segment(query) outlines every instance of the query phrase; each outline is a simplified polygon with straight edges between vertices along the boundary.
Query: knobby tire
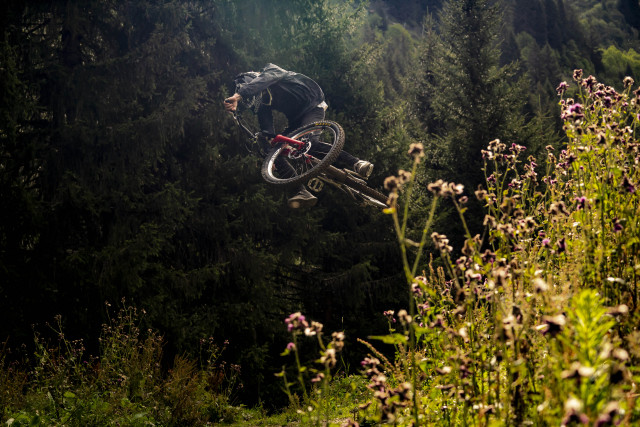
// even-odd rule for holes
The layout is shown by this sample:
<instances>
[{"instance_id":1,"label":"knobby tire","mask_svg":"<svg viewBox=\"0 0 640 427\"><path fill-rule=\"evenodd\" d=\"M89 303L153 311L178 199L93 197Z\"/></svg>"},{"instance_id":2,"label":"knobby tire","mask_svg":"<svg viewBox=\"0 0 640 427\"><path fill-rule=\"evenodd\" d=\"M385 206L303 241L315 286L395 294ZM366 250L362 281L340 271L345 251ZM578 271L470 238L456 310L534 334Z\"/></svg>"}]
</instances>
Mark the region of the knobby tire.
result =
<instances>
[{"instance_id":1,"label":"knobby tire","mask_svg":"<svg viewBox=\"0 0 640 427\"><path fill-rule=\"evenodd\" d=\"M271 184L287 185L306 184L307 181L321 173L337 159L344 145L345 139L344 131L338 123L326 120L311 123L301 127L291 133L289 137L294 139L298 139L310 135L315 131L324 131L329 130L333 135L333 139L330 143L326 141L321 141L331 146L329 150L323 158L317 160L313 166L303 172L287 178L274 175L274 163L277 157L281 155L283 149L282 145L276 147L269 152L264 161L261 172L264 179Z\"/></svg>"}]
</instances>

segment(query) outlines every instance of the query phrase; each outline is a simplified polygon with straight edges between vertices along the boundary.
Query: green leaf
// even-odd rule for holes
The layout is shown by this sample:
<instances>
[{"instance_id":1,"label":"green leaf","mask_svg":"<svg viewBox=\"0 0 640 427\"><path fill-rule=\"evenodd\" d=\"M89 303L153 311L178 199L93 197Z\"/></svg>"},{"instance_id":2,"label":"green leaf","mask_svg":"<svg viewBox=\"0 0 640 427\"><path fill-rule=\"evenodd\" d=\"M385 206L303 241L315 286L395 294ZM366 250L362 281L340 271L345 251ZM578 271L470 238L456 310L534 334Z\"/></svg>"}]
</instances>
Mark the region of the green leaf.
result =
<instances>
[{"instance_id":1,"label":"green leaf","mask_svg":"<svg viewBox=\"0 0 640 427\"><path fill-rule=\"evenodd\" d=\"M414 326L414 330L416 337L416 339L418 339L427 332L429 331L429 328L425 327L417 326L418 325Z\"/></svg>"},{"instance_id":2,"label":"green leaf","mask_svg":"<svg viewBox=\"0 0 640 427\"><path fill-rule=\"evenodd\" d=\"M407 337L404 335L397 333L393 334L378 336L370 336L369 339L372 339L379 340L386 344L398 345L399 344L405 344L407 341Z\"/></svg>"}]
</instances>

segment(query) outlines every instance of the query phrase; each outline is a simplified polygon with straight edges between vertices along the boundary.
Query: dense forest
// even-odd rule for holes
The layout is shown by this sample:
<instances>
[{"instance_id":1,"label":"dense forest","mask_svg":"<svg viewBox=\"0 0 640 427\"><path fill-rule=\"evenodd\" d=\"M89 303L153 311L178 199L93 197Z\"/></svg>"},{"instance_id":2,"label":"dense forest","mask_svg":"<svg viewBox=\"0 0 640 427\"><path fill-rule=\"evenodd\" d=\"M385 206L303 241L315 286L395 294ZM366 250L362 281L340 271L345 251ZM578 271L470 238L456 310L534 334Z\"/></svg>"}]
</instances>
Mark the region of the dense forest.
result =
<instances>
[{"instance_id":1,"label":"dense forest","mask_svg":"<svg viewBox=\"0 0 640 427\"><path fill-rule=\"evenodd\" d=\"M0 315L0 368L29 370L43 361L43 351L74 340L86 361L105 352L105 342L131 339L132 331L112 332L123 313L132 316L130 327L156 344L158 372L175 372L179 360L201 360L205 343L214 351L216 372L229 381L228 403L276 411L292 403L277 375L289 361L280 355L291 339L283 320L297 311L323 324L326 331L344 331L340 373L345 376L360 373L360 363L373 349L359 341L389 331L388 311L408 310L406 251L414 253L417 245L398 244L400 237L419 243L427 215L432 229L447 236L455 256L469 256L469 237L486 233L485 202L473 195L488 175L486 148L492 140L527 147L528 165L540 165L541 176L551 148L557 156L580 131L566 129L566 112L556 90L561 81L573 82L575 68L622 93L626 76L640 82L640 3L636 0L329 0L55 1L44 2L9 0L0 5ZM398 203L411 203L403 228L395 228L391 213L358 204L339 191L324 190L313 210L290 210L283 189L265 183L260 174L261 159L247 152L247 139L224 108L223 100L233 93L233 77L242 71L259 70L269 62L311 77L321 85L328 103L327 118L341 123L346 135L345 149L376 164L369 185L386 193L396 191L385 180L403 170L412 171L413 193L399 192ZM440 179L463 184L468 197L463 228L455 205L444 203L432 214L434 195L427 185ZM427 240L416 276L448 267L437 239ZM29 405L9 391L0 397L2 423ZM0 388L27 390L39 376L26 373L18 386L10 375L0 375ZM401 351L390 346L379 351L391 360ZM407 156L410 146L419 143L424 156ZM638 246L630 244L625 253L633 260ZM315 358L311 350L298 354L303 361ZM283 115L276 122L286 128Z\"/></svg>"}]
</instances>

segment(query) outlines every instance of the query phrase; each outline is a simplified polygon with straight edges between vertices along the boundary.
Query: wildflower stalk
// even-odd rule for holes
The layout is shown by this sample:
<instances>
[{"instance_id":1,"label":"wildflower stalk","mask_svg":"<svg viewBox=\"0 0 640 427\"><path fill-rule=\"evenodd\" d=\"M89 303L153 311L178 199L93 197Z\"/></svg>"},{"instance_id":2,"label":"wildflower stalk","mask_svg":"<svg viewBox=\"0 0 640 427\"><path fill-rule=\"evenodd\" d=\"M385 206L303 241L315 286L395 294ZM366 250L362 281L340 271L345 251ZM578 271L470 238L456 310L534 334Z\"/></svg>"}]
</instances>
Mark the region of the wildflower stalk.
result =
<instances>
[{"instance_id":1,"label":"wildflower stalk","mask_svg":"<svg viewBox=\"0 0 640 427\"><path fill-rule=\"evenodd\" d=\"M297 336L294 332L292 339L294 344L294 355L297 371L297 379L301 388L303 393L304 401L308 401L308 395L303 376L303 372L307 369L301 364L298 349Z\"/></svg>"},{"instance_id":2,"label":"wildflower stalk","mask_svg":"<svg viewBox=\"0 0 640 427\"><path fill-rule=\"evenodd\" d=\"M415 277L422 256L423 250L427 240L427 233L431 227L437 206L439 198L435 195L432 201L431 206L428 217L423 228L421 239L411 272L412 281Z\"/></svg>"}]
</instances>

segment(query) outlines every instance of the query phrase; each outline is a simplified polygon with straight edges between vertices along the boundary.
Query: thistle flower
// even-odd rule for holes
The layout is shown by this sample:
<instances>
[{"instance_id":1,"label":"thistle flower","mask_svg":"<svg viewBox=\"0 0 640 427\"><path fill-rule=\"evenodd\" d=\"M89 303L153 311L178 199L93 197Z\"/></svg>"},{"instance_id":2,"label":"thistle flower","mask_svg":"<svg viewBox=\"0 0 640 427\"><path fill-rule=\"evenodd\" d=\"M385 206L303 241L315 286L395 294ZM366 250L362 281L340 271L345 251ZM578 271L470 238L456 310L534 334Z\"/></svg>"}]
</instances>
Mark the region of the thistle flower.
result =
<instances>
[{"instance_id":1,"label":"thistle flower","mask_svg":"<svg viewBox=\"0 0 640 427\"><path fill-rule=\"evenodd\" d=\"M595 372L595 368L588 366L583 366L580 362L576 361L571 366L568 370L564 370L561 374L562 379L575 379L579 380L582 378L588 378L592 376Z\"/></svg>"},{"instance_id":2,"label":"thistle flower","mask_svg":"<svg viewBox=\"0 0 640 427\"><path fill-rule=\"evenodd\" d=\"M398 190L400 184L398 180L399 179L394 176L388 176L384 181L384 188L390 192L394 192Z\"/></svg>"},{"instance_id":3,"label":"thistle flower","mask_svg":"<svg viewBox=\"0 0 640 427\"><path fill-rule=\"evenodd\" d=\"M544 293L548 291L549 287L547 283L542 279L541 278L537 278L533 280L534 288L534 292L538 294Z\"/></svg>"},{"instance_id":4,"label":"thistle flower","mask_svg":"<svg viewBox=\"0 0 640 427\"><path fill-rule=\"evenodd\" d=\"M587 202L587 201L586 197L582 196L583 197L576 197L575 199L577 203L577 208L580 209L585 209Z\"/></svg>"},{"instance_id":5,"label":"thistle flower","mask_svg":"<svg viewBox=\"0 0 640 427\"><path fill-rule=\"evenodd\" d=\"M565 81L564 81L560 83L556 89L556 92L559 94L557 95L562 95L565 93L569 86Z\"/></svg>"},{"instance_id":6,"label":"thistle flower","mask_svg":"<svg viewBox=\"0 0 640 427\"><path fill-rule=\"evenodd\" d=\"M584 117L584 109L581 103L574 103L576 104L569 105L569 107L565 109L561 115L561 120L569 120L576 121Z\"/></svg>"},{"instance_id":7,"label":"thistle flower","mask_svg":"<svg viewBox=\"0 0 640 427\"><path fill-rule=\"evenodd\" d=\"M478 200L481 201L485 200L485 199L487 196L487 192L483 189L481 185L479 185L478 188L479 189L475 191L475 195Z\"/></svg>"},{"instance_id":8,"label":"thistle flower","mask_svg":"<svg viewBox=\"0 0 640 427\"><path fill-rule=\"evenodd\" d=\"M623 230L623 227L618 218L614 218L613 228L614 232L619 232Z\"/></svg>"},{"instance_id":9,"label":"thistle flower","mask_svg":"<svg viewBox=\"0 0 640 427\"><path fill-rule=\"evenodd\" d=\"M550 205L549 212L550 215L558 215L560 214L569 215L569 213L564 202L562 201L558 201L560 202L553 203Z\"/></svg>"},{"instance_id":10,"label":"thistle flower","mask_svg":"<svg viewBox=\"0 0 640 427\"><path fill-rule=\"evenodd\" d=\"M424 157L424 147L422 143L412 143L409 148L408 153L411 156L416 160L421 158Z\"/></svg>"},{"instance_id":11,"label":"thistle flower","mask_svg":"<svg viewBox=\"0 0 640 427\"><path fill-rule=\"evenodd\" d=\"M618 402L614 401L610 401L605 407L602 412L598 417L595 424L596 427L612 426L618 424L615 419L620 413L620 408Z\"/></svg>"},{"instance_id":12,"label":"thistle flower","mask_svg":"<svg viewBox=\"0 0 640 427\"><path fill-rule=\"evenodd\" d=\"M570 397L565 403L565 414L562 421L561 426L566 426L576 424L585 424L585 425L589 423L589 419L583 412L583 403L578 399L574 397Z\"/></svg>"},{"instance_id":13,"label":"thistle flower","mask_svg":"<svg viewBox=\"0 0 640 427\"><path fill-rule=\"evenodd\" d=\"M395 312L392 310L386 310L388 311L384 311L383 314L390 322L395 323L396 321L395 317L394 316Z\"/></svg>"},{"instance_id":14,"label":"thistle flower","mask_svg":"<svg viewBox=\"0 0 640 427\"><path fill-rule=\"evenodd\" d=\"M546 316L542 319L544 323L537 328L542 331L543 335L551 335L549 336L554 337L561 332L566 322L565 315L559 314L555 316Z\"/></svg>"},{"instance_id":15,"label":"thistle flower","mask_svg":"<svg viewBox=\"0 0 640 427\"><path fill-rule=\"evenodd\" d=\"M407 171L401 169L398 173L398 178L397 176L400 185L404 184L410 180L411 178L411 173Z\"/></svg>"},{"instance_id":16,"label":"thistle flower","mask_svg":"<svg viewBox=\"0 0 640 427\"><path fill-rule=\"evenodd\" d=\"M427 185L427 189L434 194L439 196L445 183L442 179L438 179L438 180L434 182Z\"/></svg>"},{"instance_id":17,"label":"thistle flower","mask_svg":"<svg viewBox=\"0 0 640 427\"><path fill-rule=\"evenodd\" d=\"M412 318L407 312L407 311L403 309L398 312L398 318L401 322L402 324L407 325L411 323L412 323L413 319Z\"/></svg>"},{"instance_id":18,"label":"thistle flower","mask_svg":"<svg viewBox=\"0 0 640 427\"><path fill-rule=\"evenodd\" d=\"M484 222L483 220L483 225L493 229L494 228L496 228L497 224L496 218L490 215L485 215Z\"/></svg>"},{"instance_id":19,"label":"thistle flower","mask_svg":"<svg viewBox=\"0 0 640 427\"><path fill-rule=\"evenodd\" d=\"M444 183L442 187L441 194L444 197L456 195L460 195L463 193L464 189L464 185L451 182L452 183Z\"/></svg>"},{"instance_id":20,"label":"thistle flower","mask_svg":"<svg viewBox=\"0 0 640 427\"><path fill-rule=\"evenodd\" d=\"M337 362L336 355L336 350L333 348L327 348L323 353L323 354L319 360L319 363L323 364L328 367L331 368L335 366Z\"/></svg>"},{"instance_id":21,"label":"thistle flower","mask_svg":"<svg viewBox=\"0 0 640 427\"><path fill-rule=\"evenodd\" d=\"M449 253L454 249L450 246L449 245L449 241L447 237L436 232L433 232L431 236L434 243L436 247L437 248L441 251Z\"/></svg>"},{"instance_id":22,"label":"thistle flower","mask_svg":"<svg viewBox=\"0 0 640 427\"><path fill-rule=\"evenodd\" d=\"M596 78L592 75L589 75L588 77L584 79L581 83L583 87L587 88L589 91L593 91L593 88L596 86L597 82Z\"/></svg>"},{"instance_id":23,"label":"thistle flower","mask_svg":"<svg viewBox=\"0 0 640 427\"><path fill-rule=\"evenodd\" d=\"M582 77L583 73L583 70L581 69L575 69L573 73L573 78L575 81L579 81Z\"/></svg>"},{"instance_id":24,"label":"thistle flower","mask_svg":"<svg viewBox=\"0 0 640 427\"><path fill-rule=\"evenodd\" d=\"M622 185L629 193L633 194L635 191L635 187L631 182L628 177L628 176L624 175Z\"/></svg>"},{"instance_id":25,"label":"thistle flower","mask_svg":"<svg viewBox=\"0 0 640 427\"><path fill-rule=\"evenodd\" d=\"M309 325L304 315L298 312L292 314L284 320L286 324L289 332L298 331L303 331L310 326Z\"/></svg>"},{"instance_id":26,"label":"thistle flower","mask_svg":"<svg viewBox=\"0 0 640 427\"><path fill-rule=\"evenodd\" d=\"M323 324L315 321L312 321L310 327L306 327L304 331L305 335L308 336L314 336L321 332L323 328Z\"/></svg>"}]
</instances>

